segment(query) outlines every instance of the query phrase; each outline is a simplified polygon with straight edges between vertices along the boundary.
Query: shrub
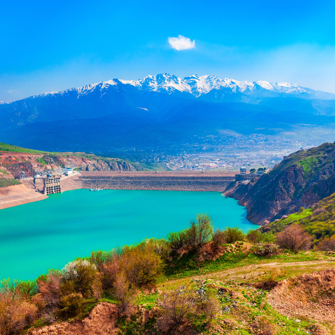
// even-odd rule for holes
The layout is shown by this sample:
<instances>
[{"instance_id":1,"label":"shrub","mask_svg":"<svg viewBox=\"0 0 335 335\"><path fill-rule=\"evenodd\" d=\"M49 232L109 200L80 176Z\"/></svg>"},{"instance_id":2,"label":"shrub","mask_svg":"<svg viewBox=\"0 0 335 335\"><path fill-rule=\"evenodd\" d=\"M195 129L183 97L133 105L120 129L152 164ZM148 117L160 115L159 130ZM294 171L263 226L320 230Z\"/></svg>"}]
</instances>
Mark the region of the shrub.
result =
<instances>
[{"instance_id":1,"label":"shrub","mask_svg":"<svg viewBox=\"0 0 335 335\"><path fill-rule=\"evenodd\" d=\"M24 298L19 289L15 289L15 284L11 283L8 281L4 281L1 283L2 287L0 293L0 334L5 335L20 334L26 326L30 325L36 320L37 316L38 308L34 305L24 300Z\"/></svg>"},{"instance_id":2,"label":"shrub","mask_svg":"<svg viewBox=\"0 0 335 335\"><path fill-rule=\"evenodd\" d=\"M116 278L118 271L119 273L120 263L120 257L116 254L113 259L102 265L101 271L102 275L101 282L102 280L102 286L104 290L108 290L112 288Z\"/></svg>"},{"instance_id":3,"label":"shrub","mask_svg":"<svg viewBox=\"0 0 335 335\"><path fill-rule=\"evenodd\" d=\"M285 228L285 230L277 235L277 241L278 245L282 248L288 249L296 251L301 250L306 250L310 249L312 241L312 237L303 230L302 227L296 224L294 224Z\"/></svg>"},{"instance_id":4,"label":"shrub","mask_svg":"<svg viewBox=\"0 0 335 335\"><path fill-rule=\"evenodd\" d=\"M192 289L191 285L178 287L180 288L163 293L157 303L157 304L161 309L162 316L157 321L157 325L160 332L170 334L179 333L180 327L190 323L194 325L198 322L195 322L200 319L202 323L207 323L213 320L220 308L217 299L208 295L207 286L207 281L196 280L194 281L196 288Z\"/></svg>"},{"instance_id":5,"label":"shrub","mask_svg":"<svg viewBox=\"0 0 335 335\"><path fill-rule=\"evenodd\" d=\"M82 303L83 298L82 294L78 293L72 293L61 298L60 305L63 308L59 311L59 315L62 317L67 318L76 316L80 311Z\"/></svg>"},{"instance_id":6,"label":"shrub","mask_svg":"<svg viewBox=\"0 0 335 335\"><path fill-rule=\"evenodd\" d=\"M270 243L275 241L275 237L273 234L269 233L262 233L261 231L257 230L249 230L249 231L246 235L246 240L251 243L253 244L264 243Z\"/></svg>"},{"instance_id":7,"label":"shrub","mask_svg":"<svg viewBox=\"0 0 335 335\"><path fill-rule=\"evenodd\" d=\"M191 247L194 248L198 248L205 244L205 243L209 242L212 237L213 233L213 225L211 221L211 218L206 214L200 214L196 216L196 221L191 221L191 225L186 231L186 244Z\"/></svg>"},{"instance_id":8,"label":"shrub","mask_svg":"<svg viewBox=\"0 0 335 335\"><path fill-rule=\"evenodd\" d=\"M18 282L16 285L16 289L27 299L28 299L38 293L38 287L36 282L34 281L27 281L25 282Z\"/></svg>"},{"instance_id":9,"label":"shrub","mask_svg":"<svg viewBox=\"0 0 335 335\"><path fill-rule=\"evenodd\" d=\"M227 243L226 242L226 238L225 234L222 230L218 229L214 232L212 239L214 246L218 247L219 245Z\"/></svg>"},{"instance_id":10,"label":"shrub","mask_svg":"<svg viewBox=\"0 0 335 335\"><path fill-rule=\"evenodd\" d=\"M38 292L41 294L41 298L44 302L45 306L47 312L51 311L55 308L58 307L60 299L60 294L61 276L59 273L52 271L46 276L42 276L37 279Z\"/></svg>"},{"instance_id":11,"label":"shrub","mask_svg":"<svg viewBox=\"0 0 335 335\"><path fill-rule=\"evenodd\" d=\"M273 243L260 243L258 244L253 246L251 250L252 253L257 255L260 256L270 257L279 253L279 250L278 245L277 245Z\"/></svg>"},{"instance_id":12,"label":"shrub","mask_svg":"<svg viewBox=\"0 0 335 335\"><path fill-rule=\"evenodd\" d=\"M315 250L328 251L335 251L335 236L334 234L331 238L327 237L322 240L315 246Z\"/></svg>"},{"instance_id":13,"label":"shrub","mask_svg":"<svg viewBox=\"0 0 335 335\"><path fill-rule=\"evenodd\" d=\"M68 281L72 281L74 286L74 291L82 294L85 298L89 298L93 296L93 285L96 279L95 278L97 274L97 269L95 265L86 260L80 259L69 263L63 268L62 273L62 278L64 282ZM68 284L67 288L69 288L73 284Z\"/></svg>"},{"instance_id":14,"label":"shrub","mask_svg":"<svg viewBox=\"0 0 335 335\"><path fill-rule=\"evenodd\" d=\"M159 255L162 259L168 259L170 252L171 251L169 242L165 239L157 239L153 238L146 241L147 244L151 244L153 248L155 253Z\"/></svg>"},{"instance_id":15,"label":"shrub","mask_svg":"<svg viewBox=\"0 0 335 335\"><path fill-rule=\"evenodd\" d=\"M115 294L118 299L121 303L120 308L121 313L126 313L130 305L131 300L131 296L129 288L129 283L123 271L117 275L115 282Z\"/></svg>"},{"instance_id":16,"label":"shrub","mask_svg":"<svg viewBox=\"0 0 335 335\"><path fill-rule=\"evenodd\" d=\"M162 316L157 321L157 326L159 330L164 333L172 334L183 324L188 321L193 321L196 317L196 308L198 296L195 292L190 290L189 287L182 286L175 290L166 292L162 294L160 300L158 300L157 305L161 308L162 312Z\"/></svg>"},{"instance_id":17,"label":"shrub","mask_svg":"<svg viewBox=\"0 0 335 335\"><path fill-rule=\"evenodd\" d=\"M185 246L186 244L186 233L185 231L181 231L179 232L170 232L167 236L167 240L171 249L173 250L177 250Z\"/></svg>"},{"instance_id":18,"label":"shrub","mask_svg":"<svg viewBox=\"0 0 335 335\"><path fill-rule=\"evenodd\" d=\"M244 241L245 239L245 235L241 229L236 227L227 227L223 232L225 237L226 243L234 243L238 241Z\"/></svg>"},{"instance_id":19,"label":"shrub","mask_svg":"<svg viewBox=\"0 0 335 335\"><path fill-rule=\"evenodd\" d=\"M130 284L138 287L156 285L157 278L161 271L162 260L154 251L154 250L151 244L145 245L142 244L131 248L127 247L121 259L120 266L121 271L123 271L126 277Z\"/></svg>"},{"instance_id":20,"label":"shrub","mask_svg":"<svg viewBox=\"0 0 335 335\"><path fill-rule=\"evenodd\" d=\"M102 270L104 264L112 262L116 254L115 250L110 251L112 252L100 251L92 252L90 258L90 263L94 264L99 271L103 271Z\"/></svg>"}]
</instances>

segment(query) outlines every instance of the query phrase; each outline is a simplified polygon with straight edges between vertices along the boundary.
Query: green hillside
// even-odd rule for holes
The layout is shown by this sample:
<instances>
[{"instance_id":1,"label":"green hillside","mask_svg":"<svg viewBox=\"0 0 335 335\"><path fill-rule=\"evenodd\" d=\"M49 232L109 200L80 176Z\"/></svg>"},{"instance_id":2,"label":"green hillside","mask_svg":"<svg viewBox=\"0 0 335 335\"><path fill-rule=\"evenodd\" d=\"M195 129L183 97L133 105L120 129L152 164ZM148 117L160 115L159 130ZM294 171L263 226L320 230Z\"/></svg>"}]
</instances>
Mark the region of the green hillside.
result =
<instances>
[{"instance_id":1,"label":"green hillside","mask_svg":"<svg viewBox=\"0 0 335 335\"><path fill-rule=\"evenodd\" d=\"M322 145L305 150L301 150L291 154L269 172L261 176L258 180L247 185L239 184L226 191L226 195L238 199L240 204L246 206L248 213L247 217L250 221L262 225L280 218L284 215L288 215L299 211L301 207L309 208L314 204L335 192L335 143L326 143Z\"/></svg>"},{"instance_id":2,"label":"green hillside","mask_svg":"<svg viewBox=\"0 0 335 335\"><path fill-rule=\"evenodd\" d=\"M309 209L302 209L298 212L292 214L287 217L275 221L268 224L261 228L262 231L271 231L272 233L276 233L284 230L286 226L293 224L298 224L302 226L306 232L314 236L316 242L321 239L326 237L330 237L335 234L335 193L330 196L322 200L315 204Z\"/></svg>"},{"instance_id":3,"label":"green hillside","mask_svg":"<svg viewBox=\"0 0 335 335\"><path fill-rule=\"evenodd\" d=\"M42 154L46 152L30 149L24 148L0 142L0 151L15 152L33 154Z\"/></svg>"}]
</instances>

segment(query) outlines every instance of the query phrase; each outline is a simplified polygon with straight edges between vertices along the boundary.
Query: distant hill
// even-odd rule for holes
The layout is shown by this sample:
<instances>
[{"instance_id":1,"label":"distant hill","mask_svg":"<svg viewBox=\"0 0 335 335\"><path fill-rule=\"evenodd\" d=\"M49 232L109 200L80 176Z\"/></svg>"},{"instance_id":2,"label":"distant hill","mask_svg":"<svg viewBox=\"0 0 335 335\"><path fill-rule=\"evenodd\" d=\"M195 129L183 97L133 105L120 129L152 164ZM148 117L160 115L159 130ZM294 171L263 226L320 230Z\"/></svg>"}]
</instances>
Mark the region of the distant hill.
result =
<instances>
[{"instance_id":1,"label":"distant hill","mask_svg":"<svg viewBox=\"0 0 335 335\"><path fill-rule=\"evenodd\" d=\"M278 219L285 215L300 211L301 207L308 208L319 201L329 196L335 192L335 143L326 143L320 146L306 150L301 150L288 156L268 173L263 175L255 182L251 182L246 185L242 183L233 184L225 193L228 196L238 199L240 204L246 206L248 211L247 218L255 223L261 224Z\"/></svg>"},{"instance_id":2,"label":"distant hill","mask_svg":"<svg viewBox=\"0 0 335 335\"><path fill-rule=\"evenodd\" d=\"M28 149L15 146L3 143L0 143L0 187L15 185L20 183L16 179L20 178L23 171L25 177L31 177L36 174L45 173L62 173L64 167L70 167L73 169L87 171L135 171L143 169L139 164L133 164L124 160L116 158L102 157L91 154L67 152L61 153L54 153Z\"/></svg>"},{"instance_id":3,"label":"distant hill","mask_svg":"<svg viewBox=\"0 0 335 335\"><path fill-rule=\"evenodd\" d=\"M12 145L4 143L0 143L0 153L1 151L8 152L17 152L24 153L39 154L43 154L43 151L36 150L30 149L25 148Z\"/></svg>"},{"instance_id":4,"label":"distant hill","mask_svg":"<svg viewBox=\"0 0 335 335\"><path fill-rule=\"evenodd\" d=\"M221 79L214 76L192 76L181 79L169 74L161 74L136 81L119 80L115 79L61 92L51 92L0 105L0 141L50 151L90 151L107 153L117 149L126 150L156 148L162 151L169 147L180 148L182 144L194 145L202 142L207 143L209 136L221 136L222 132L243 135L257 134L276 135L285 138L290 134L308 133L309 140L319 143L318 135L312 131L325 127L330 130L335 129L335 99L335 95L316 91L288 83L248 82L241 82L229 79ZM228 141L234 141L233 137Z\"/></svg>"}]
</instances>

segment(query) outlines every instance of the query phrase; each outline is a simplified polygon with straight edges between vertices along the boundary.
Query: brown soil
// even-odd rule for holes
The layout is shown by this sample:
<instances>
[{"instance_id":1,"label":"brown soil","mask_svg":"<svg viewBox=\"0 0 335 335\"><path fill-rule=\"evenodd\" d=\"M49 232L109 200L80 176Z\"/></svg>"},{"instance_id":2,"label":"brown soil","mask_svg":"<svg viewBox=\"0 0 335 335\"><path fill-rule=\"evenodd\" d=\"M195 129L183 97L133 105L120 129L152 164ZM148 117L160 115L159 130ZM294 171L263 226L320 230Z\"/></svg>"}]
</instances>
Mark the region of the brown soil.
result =
<instances>
[{"instance_id":1,"label":"brown soil","mask_svg":"<svg viewBox=\"0 0 335 335\"><path fill-rule=\"evenodd\" d=\"M199 255L198 260L201 262L205 260L215 260L223 255L223 254L228 253L232 253L241 251L245 253L249 251L252 246L251 244L244 242L236 242L228 246L215 246L214 242L209 242L202 246L199 252Z\"/></svg>"},{"instance_id":2,"label":"brown soil","mask_svg":"<svg viewBox=\"0 0 335 335\"><path fill-rule=\"evenodd\" d=\"M47 198L47 196L33 190L27 188L25 185L21 184L22 185L17 185L5 187L0 187L0 209L8 208L11 207L27 203L38 201Z\"/></svg>"},{"instance_id":3,"label":"brown soil","mask_svg":"<svg viewBox=\"0 0 335 335\"><path fill-rule=\"evenodd\" d=\"M81 321L68 322L64 322L47 326L37 329L33 329L28 332L27 335L75 335L79 334L92 335L113 335L118 333L118 329L116 326L116 322L118 314L118 310L117 306L109 303L104 302L97 305L92 311L88 317Z\"/></svg>"},{"instance_id":4,"label":"brown soil","mask_svg":"<svg viewBox=\"0 0 335 335\"><path fill-rule=\"evenodd\" d=\"M300 318L300 317L313 319L321 322L330 321L334 321L335 317L335 270L325 270L320 272L316 272L309 274L304 274L298 277L294 277L281 281L278 284L268 296L268 303L280 313L291 317Z\"/></svg>"}]
</instances>

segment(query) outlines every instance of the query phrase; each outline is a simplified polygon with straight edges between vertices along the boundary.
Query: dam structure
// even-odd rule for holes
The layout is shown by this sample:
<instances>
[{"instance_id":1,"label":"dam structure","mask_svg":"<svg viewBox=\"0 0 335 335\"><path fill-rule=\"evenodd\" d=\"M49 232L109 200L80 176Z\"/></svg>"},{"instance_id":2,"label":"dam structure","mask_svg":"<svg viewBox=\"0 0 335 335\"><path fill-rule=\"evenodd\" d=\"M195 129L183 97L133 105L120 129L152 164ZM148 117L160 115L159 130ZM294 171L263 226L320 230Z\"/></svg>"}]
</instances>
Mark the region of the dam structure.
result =
<instances>
[{"instance_id":1,"label":"dam structure","mask_svg":"<svg viewBox=\"0 0 335 335\"><path fill-rule=\"evenodd\" d=\"M50 177L43 179L44 181L44 192L42 192L46 195L58 193L61 193L61 188L60 177Z\"/></svg>"},{"instance_id":2,"label":"dam structure","mask_svg":"<svg viewBox=\"0 0 335 335\"><path fill-rule=\"evenodd\" d=\"M227 172L177 171L159 172L129 171L87 172L82 172L62 185L63 191L69 189L77 188L92 189L107 189L130 190L162 190L185 191L210 191L223 192L230 183L235 180L236 172ZM69 182L73 183L70 185L66 184Z\"/></svg>"}]
</instances>

